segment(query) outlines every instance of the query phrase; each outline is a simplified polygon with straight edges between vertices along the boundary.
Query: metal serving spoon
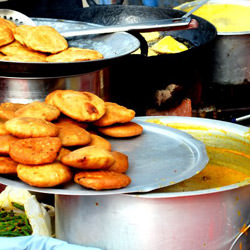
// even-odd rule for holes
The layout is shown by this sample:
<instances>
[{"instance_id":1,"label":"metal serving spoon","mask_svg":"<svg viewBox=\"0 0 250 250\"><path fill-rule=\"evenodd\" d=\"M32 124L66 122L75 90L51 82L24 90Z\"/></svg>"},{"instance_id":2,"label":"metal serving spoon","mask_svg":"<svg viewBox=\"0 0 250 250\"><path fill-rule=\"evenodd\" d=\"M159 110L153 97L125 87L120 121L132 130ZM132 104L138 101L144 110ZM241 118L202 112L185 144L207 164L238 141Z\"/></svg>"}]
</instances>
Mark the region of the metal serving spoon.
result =
<instances>
[{"instance_id":1,"label":"metal serving spoon","mask_svg":"<svg viewBox=\"0 0 250 250\"><path fill-rule=\"evenodd\" d=\"M187 29L198 28L198 22L190 17L192 13L206 3L209 0L203 0L198 4L191 10L179 18L166 19L147 21L147 22L131 24L120 25L100 26L92 28L89 28L82 30L66 32L60 33L66 38L73 38L79 36L98 34L112 33L117 32L138 31L142 32L143 31L168 30ZM23 14L19 12L7 9L0 9L0 17L10 20L18 24L36 25L32 19Z\"/></svg>"}]
</instances>

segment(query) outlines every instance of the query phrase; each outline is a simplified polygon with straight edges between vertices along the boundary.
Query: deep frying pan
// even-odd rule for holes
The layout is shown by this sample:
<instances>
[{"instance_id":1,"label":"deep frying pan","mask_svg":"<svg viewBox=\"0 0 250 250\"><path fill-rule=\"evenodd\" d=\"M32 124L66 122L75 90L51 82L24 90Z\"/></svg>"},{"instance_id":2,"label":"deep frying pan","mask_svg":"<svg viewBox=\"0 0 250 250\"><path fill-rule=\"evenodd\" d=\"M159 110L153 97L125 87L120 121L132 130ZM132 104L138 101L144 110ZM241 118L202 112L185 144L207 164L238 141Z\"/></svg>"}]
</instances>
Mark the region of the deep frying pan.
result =
<instances>
[{"instance_id":1,"label":"deep frying pan","mask_svg":"<svg viewBox=\"0 0 250 250\"><path fill-rule=\"evenodd\" d=\"M198 29L187 30L170 31L166 33L176 38L187 40L192 44L192 48L184 52L177 54L171 54L152 57L145 57L145 40L141 40L142 47L144 48L142 55L129 55L104 63L89 62L89 69L95 69L96 66L101 67L110 66L111 76L111 89L114 97L113 101L119 101L115 98L118 98L120 103L136 109L139 116L140 112L140 106L143 111L149 103L148 100L152 100L152 95L156 89L164 88L165 84L176 83L182 85L191 86L196 79L196 73L200 71L204 61L209 59L209 49L215 38L217 33L215 27L207 21L197 16L191 15L191 17L196 19L199 23ZM37 17L54 18L87 22L104 25L131 23L137 23L149 20L171 18L177 18L183 15L184 12L167 8L162 8L145 6L127 5L93 5L86 8L72 8L48 9L45 11L41 8L30 10L20 9L18 10L32 17ZM75 67L67 67L63 68L58 64L57 71L65 73L70 70L74 71ZM36 74L37 65L32 66L29 71ZM47 72L52 70L51 65L47 65L43 70ZM140 38L138 32L133 34ZM17 66L13 64L12 66L14 70ZM138 96L140 96L140 102L138 102ZM79 66L78 71L83 69ZM22 68L17 69L22 71Z\"/></svg>"},{"instance_id":2,"label":"deep frying pan","mask_svg":"<svg viewBox=\"0 0 250 250\"><path fill-rule=\"evenodd\" d=\"M174 103L169 102L155 108L163 110L179 104L183 97L189 97L189 91L193 88L197 89L195 84L200 84L206 77L204 67L210 56L210 50L217 34L216 28L209 22L197 16L190 15L200 23L198 29L172 31L164 32L164 35L171 35L179 40L189 41L192 46L189 50L176 54L171 54L147 57L142 55L130 55L122 58L122 60L118 60L110 67L111 91L110 95L112 101L117 102L125 106L135 109L138 115L145 115L145 110L155 105L154 94L156 90L163 89L169 84L174 83L182 87L182 91L178 93L178 97ZM185 12L168 8L162 8L145 6L127 5L92 5L89 7L80 9L62 10L55 12L49 11L44 14L48 17L52 17L86 21L103 25L107 25L127 23L137 23L149 20L181 17ZM195 100L191 103L195 106L199 97L195 96ZM140 39L141 44L145 46L145 40Z\"/></svg>"}]
</instances>

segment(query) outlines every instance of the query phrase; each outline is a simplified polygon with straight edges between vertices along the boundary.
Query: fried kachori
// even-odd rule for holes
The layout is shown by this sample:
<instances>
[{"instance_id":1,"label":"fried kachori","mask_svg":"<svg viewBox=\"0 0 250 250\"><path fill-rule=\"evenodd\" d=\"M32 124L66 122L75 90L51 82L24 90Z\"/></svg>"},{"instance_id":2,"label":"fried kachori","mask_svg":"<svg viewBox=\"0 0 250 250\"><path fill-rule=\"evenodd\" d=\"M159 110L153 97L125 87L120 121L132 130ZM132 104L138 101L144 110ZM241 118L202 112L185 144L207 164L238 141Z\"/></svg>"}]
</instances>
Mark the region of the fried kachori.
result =
<instances>
[{"instance_id":1,"label":"fried kachori","mask_svg":"<svg viewBox=\"0 0 250 250\"><path fill-rule=\"evenodd\" d=\"M14 160L19 163L31 165L38 165L42 164L51 163L57 158L57 154L59 151L61 147L61 142L59 138L57 137L42 137L38 138L34 138L20 139L15 142L11 143L9 153L10 157Z\"/></svg>"},{"instance_id":2,"label":"fried kachori","mask_svg":"<svg viewBox=\"0 0 250 250\"><path fill-rule=\"evenodd\" d=\"M73 124L74 123L62 122L58 122L60 123L55 123L56 125L59 129L59 133L58 137L59 137L62 143L62 145L67 147L74 146L81 146L86 145L91 141L91 137L89 132L85 130L85 129Z\"/></svg>"},{"instance_id":3,"label":"fried kachori","mask_svg":"<svg viewBox=\"0 0 250 250\"><path fill-rule=\"evenodd\" d=\"M15 30L16 26L16 24L11 21L0 17L0 25L5 25L13 32Z\"/></svg>"},{"instance_id":4,"label":"fried kachori","mask_svg":"<svg viewBox=\"0 0 250 250\"><path fill-rule=\"evenodd\" d=\"M49 137L49 136L53 137L58 135L59 131L58 127L52 123L44 120L44 119L35 118L29 117L17 117L7 121L5 124L5 127L9 133L19 138L24 138Z\"/></svg>"},{"instance_id":5,"label":"fried kachori","mask_svg":"<svg viewBox=\"0 0 250 250\"><path fill-rule=\"evenodd\" d=\"M23 107L19 109L15 112L15 117L30 117L43 119L49 121L50 121L54 120L58 118L60 114L60 110L53 105L43 102L38 101L34 101L34 102L27 104Z\"/></svg>"},{"instance_id":6,"label":"fried kachori","mask_svg":"<svg viewBox=\"0 0 250 250\"><path fill-rule=\"evenodd\" d=\"M105 127L98 127L98 131L103 134L107 136L114 137L122 138L125 137L131 137L140 135L143 131L143 127L140 125L134 122L126 122L128 123L121 124L117 124Z\"/></svg>"},{"instance_id":7,"label":"fried kachori","mask_svg":"<svg viewBox=\"0 0 250 250\"><path fill-rule=\"evenodd\" d=\"M45 62L46 60L47 55L44 54L30 49L24 46L20 43L17 41L15 41L7 45L0 47L0 52L7 56L10 56L10 58L17 57L17 59L20 58L20 60L25 60L25 58L34 58L34 60L38 61Z\"/></svg>"},{"instance_id":8,"label":"fried kachori","mask_svg":"<svg viewBox=\"0 0 250 250\"><path fill-rule=\"evenodd\" d=\"M9 155L10 148L10 144L18 140L19 139L11 135L0 135L0 155Z\"/></svg>"},{"instance_id":9,"label":"fried kachori","mask_svg":"<svg viewBox=\"0 0 250 250\"><path fill-rule=\"evenodd\" d=\"M103 55L97 51L95 50L79 48L71 47L61 52L54 55L51 55L47 57L47 61L50 62L70 62L85 61L94 60L103 59Z\"/></svg>"},{"instance_id":10,"label":"fried kachori","mask_svg":"<svg viewBox=\"0 0 250 250\"><path fill-rule=\"evenodd\" d=\"M129 166L128 157L127 155L117 151L112 151L111 153L114 157L115 158L115 162L107 169L110 171L112 171L120 173L125 173L128 169Z\"/></svg>"},{"instance_id":11,"label":"fried kachori","mask_svg":"<svg viewBox=\"0 0 250 250\"><path fill-rule=\"evenodd\" d=\"M88 146L95 146L100 147L109 151L111 151L111 148L112 146L110 142L104 138L98 135L91 133L90 132L91 139L90 144L89 142Z\"/></svg>"},{"instance_id":12,"label":"fried kachori","mask_svg":"<svg viewBox=\"0 0 250 250\"><path fill-rule=\"evenodd\" d=\"M96 95L90 92L83 92L71 90L57 90L51 93L47 96L45 100L46 102L56 106L62 113L69 117L78 121L87 122L91 122L100 119L104 114L106 110L104 101Z\"/></svg>"},{"instance_id":13,"label":"fried kachori","mask_svg":"<svg viewBox=\"0 0 250 250\"><path fill-rule=\"evenodd\" d=\"M130 121L134 118L135 114L135 111L131 109L129 109L116 103L109 102L105 102L106 110L105 114L98 120L94 122L94 125L102 127L104 126L108 126L112 125L116 123L125 123Z\"/></svg>"},{"instance_id":14,"label":"fried kachori","mask_svg":"<svg viewBox=\"0 0 250 250\"><path fill-rule=\"evenodd\" d=\"M66 155L61 158L61 162L66 165L77 168L84 169L92 170L97 169L106 169L111 165L113 164L115 160L112 154L108 151L102 148L95 146L86 146L75 150Z\"/></svg>"},{"instance_id":15,"label":"fried kachori","mask_svg":"<svg viewBox=\"0 0 250 250\"><path fill-rule=\"evenodd\" d=\"M13 40L14 42L14 36L12 31L8 26L7 24L1 23L0 26L0 46L1 46L11 43Z\"/></svg>"},{"instance_id":16,"label":"fried kachori","mask_svg":"<svg viewBox=\"0 0 250 250\"><path fill-rule=\"evenodd\" d=\"M31 186L40 187L52 187L60 185L70 181L73 177L70 168L64 165L59 162L53 162L55 163L33 166L21 164L18 164L17 169L17 176L24 182Z\"/></svg>"},{"instance_id":17,"label":"fried kachori","mask_svg":"<svg viewBox=\"0 0 250 250\"><path fill-rule=\"evenodd\" d=\"M5 103L1 103L0 106L0 118L4 120L8 120L14 118L15 116L15 112L22 107L26 105L24 104L18 103L14 103L6 102Z\"/></svg>"},{"instance_id":18,"label":"fried kachori","mask_svg":"<svg viewBox=\"0 0 250 250\"><path fill-rule=\"evenodd\" d=\"M23 28L22 26L21 30L19 25L16 29L16 34L18 34L18 38L15 34L16 41L17 40L29 48L33 50L47 53L51 53L54 54L62 51L68 48L68 44L66 40L57 30L50 26L44 25L38 25L40 26L36 26L29 28ZM19 40L19 36L21 37L21 41Z\"/></svg>"},{"instance_id":19,"label":"fried kachori","mask_svg":"<svg viewBox=\"0 0 250 250\"><path fill-rule=\"evenodd\" d=\"M16 174L17 172L17 167L18 163L11 159L10 157L6 156L0 156L0 174Z\"/></svg>"},{"instance_id":20,"label":"fried kachori","mask_svg":"<svg viewBox=\"0 0 250 250\"><path fill-rule=\"evenodd\" d=\"M23 45L25 45L25 38L27 35L27 34L31 32L32 29L33 31L34 26L26 25L21 25L17 26L14 30L14 37L17 41Z\"/></svg>"},{"instance_id":21,"label":"fried kachori","mask_svg":"<svg viewBox=\"0 0 250 250\"><path fill-rule=\"evenodd\" d=\"M6 130L5 126L5 122L0 121L0 133L1 137L3 135L9 135L10 133L10 132Z\"/></svg>"},{"instance_id":22,"label":"fried kachori","mask_svg":"<svg viewBox=\"0 0 250 250\"><path fill-rule=\"evenodd\" d=\"M86 171L85 171L77 173L74 177L74 181L82 186L86 188L97 190L113 189L117 189L128 186L131 182L131 181L130 177L125 174L115 172L111 171L92 171L90 172Z\"/></svg>"}]
</instances>

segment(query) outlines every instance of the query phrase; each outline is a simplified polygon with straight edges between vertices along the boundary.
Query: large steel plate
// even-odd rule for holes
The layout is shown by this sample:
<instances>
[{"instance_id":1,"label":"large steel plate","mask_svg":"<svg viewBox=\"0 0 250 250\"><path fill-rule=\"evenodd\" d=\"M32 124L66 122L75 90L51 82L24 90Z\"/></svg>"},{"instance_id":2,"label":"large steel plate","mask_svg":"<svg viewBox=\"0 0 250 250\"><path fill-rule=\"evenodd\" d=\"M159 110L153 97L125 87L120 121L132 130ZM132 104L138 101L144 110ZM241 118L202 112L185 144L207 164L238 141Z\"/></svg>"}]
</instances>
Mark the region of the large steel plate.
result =
<instances>
[{"instance_id":1,"label":"large steel plate","mask_svg":"<svg viewBox=\"0 0 250 250\"><path fill-rule=\"evenodd\" d=\"M208 162L205 146L201 141L195 139L190 135L179 130L156 124L144 122L139 119L135 118L134 121L143 126L144 130L142 135L133 138L121 139L110 139L113 151L119 151L128 155L129 161L129 169L126 174L131 177L132 181L130 185L125 188L114 190L106 190L98 191L85 189L79 185L72 182L69 184L54 188L38 188L27 185L16 178L12 179L4 177L0 177L0 182L6 185L11 185L37 192L70 195L105 195L127 193L138 193L150 191L177 183L191 177L196 174L204 168Z\"/></svg>"},{"instance_id":2,"label":"large steel plate","mask_svg":"<svg viewBox=\"0 0 250 250\"><path fill-rule=\"evenodd\" d=\"M86 61L70 62L60 62L56 63L46 62L22 62L0 61L0 75L5 76L14 77L18 76L23 77L46 77L65 76L76 75L95 71L105 67L108 67L114 60L130 54L140 47L140 42L136 37L126 32L117 32L109 34L80 36L68 39L69 47L76 47L96 50L103 54L104 58L103 59ZM76 30L83 30L88 28L97 26L98 25L84 22L59 19L43 18L33 18L33 21L38 25L46 25L54 27L59 33Z\"/></svg>"}]
</instances>

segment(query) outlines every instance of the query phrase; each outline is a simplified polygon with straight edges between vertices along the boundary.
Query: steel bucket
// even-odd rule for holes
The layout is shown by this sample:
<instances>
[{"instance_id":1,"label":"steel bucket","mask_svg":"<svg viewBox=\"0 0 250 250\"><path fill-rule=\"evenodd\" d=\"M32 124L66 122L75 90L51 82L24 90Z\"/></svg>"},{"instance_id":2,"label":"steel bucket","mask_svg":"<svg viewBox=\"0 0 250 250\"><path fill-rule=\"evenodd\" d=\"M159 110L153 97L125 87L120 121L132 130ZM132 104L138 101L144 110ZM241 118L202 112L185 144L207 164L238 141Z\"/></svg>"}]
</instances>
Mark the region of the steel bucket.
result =
<instances>
[{"instance_id":1,"label":"steel bucket","mask_svg":"<svg viewBox=\"0 0 250 250\"><path fill-rule=\"evenodd\" d=\"M55 195L56 219L56 237L76 244L99 247L106 250L150 250L167 249L184 250L188 249L197 250L205 249L214 250L229 250L239 246L243 249L247 249L249 241L242 237L237 238L250 222L250 210L249 195L250 189L249 180L222 187L192 191L178 192L166 192L166 190L160 189L149 193L94 196L71 196ZM250 155L249 144L249 131L247 127L220 121L199 118L179 117L141 117L142 120L151 121L164 124L182 123L186 126L184 130L204 142L206 146L223 147L239 152L235 159L218 154L215 158L209 160L218 161L224 160L226 164L236 164L245 172L250 173L250 157L242 157L241 152Z\"/></svg>"}]
</instances>

